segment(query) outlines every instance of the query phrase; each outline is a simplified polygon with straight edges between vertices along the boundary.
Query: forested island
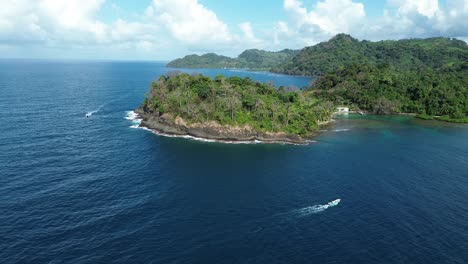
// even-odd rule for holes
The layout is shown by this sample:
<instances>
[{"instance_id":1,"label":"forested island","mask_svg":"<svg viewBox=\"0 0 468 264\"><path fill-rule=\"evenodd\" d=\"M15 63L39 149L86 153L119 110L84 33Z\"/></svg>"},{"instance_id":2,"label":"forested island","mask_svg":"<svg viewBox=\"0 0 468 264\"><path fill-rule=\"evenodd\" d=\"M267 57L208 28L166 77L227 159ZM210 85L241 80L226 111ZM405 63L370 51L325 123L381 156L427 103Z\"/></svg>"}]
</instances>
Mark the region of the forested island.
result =
<instances>
[{"instance_id":1,"label":"forested island","mask_svg":"<svg viewBox=\"0 0 468 264\"><path fill-rule=\"evenodd\" d=\"M231 68L268 71L290 61L295 56L299 53L299 50L284 49L284 50L276 52L272 52L255 49L251 49L243 52L236 58L232 58L212 53L205 54L200 56L198 55L188 55L183 58L172 61L167 64L168 67L175 68Z\"/></svg>"},{"instance_id":2,"label":"forested island","mask_svg":"<svg viewBox=\"0 0 468 264\"><path fill-rule=\"evenodd\" d=\"M452 122L468 122L468 45L462 40L443 38L392 40L374 42L368 41L360 41L346 34L340 34L327 41L298 51L288 50L276 53L271 53L255 50L246 51L236 59L211 54L200 56L193 55L170 63L168 66L230 68L244 67L268 69L273 72L293 75L316 76L317 80L307 93L311 93L318 100L331 102L335 105L348 106L356 110L362 110L380 114L412 113L423 119L435 119ZM249 61L249 63L240 63L240 61Z\"/></svg>"},{"instance_id":3,"label":"forested island","mask_svg":"<svg viewBox=\"0 0 468 264\"><path fill-rule=\"evenodd\" d=\"M192 75L180 73L173 73L160 77L157 81L153 82L144 102L137 112L143 119L141 126L166 134L183 136L187 136L224 141L241 141L250 142L258 140L263 142L278 143L306 144L308 139L317 132L319 123L329 121L334 110L333 104L315 97L313 91L305 91L284 87L276 88L270 84L256 82L249 78L229 77L218 76L214 79L200 75Z\"/></svg>"}]
</instances>

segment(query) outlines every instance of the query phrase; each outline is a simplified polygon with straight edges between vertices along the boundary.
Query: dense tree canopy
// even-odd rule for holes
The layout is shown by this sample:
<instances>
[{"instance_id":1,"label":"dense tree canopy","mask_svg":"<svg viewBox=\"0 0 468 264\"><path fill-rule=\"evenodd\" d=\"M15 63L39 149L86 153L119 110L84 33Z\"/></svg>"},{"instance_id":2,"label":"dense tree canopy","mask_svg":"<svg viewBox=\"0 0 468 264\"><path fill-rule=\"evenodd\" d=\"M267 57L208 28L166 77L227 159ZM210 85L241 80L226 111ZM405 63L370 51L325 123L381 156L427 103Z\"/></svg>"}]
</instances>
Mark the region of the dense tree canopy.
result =
<instances>
[{"instance_id":1,"label":"dense tree canopy","mask_svg":"<svg viewBox=\"0 0 468 264\"><path fill-rule=\"evenodd\" d=\"M331 103L323 102L312 97L312 93L285 87L277 89L270 84L255 82L251 78L227 77L219 76L214 79L200 75L176 74L170 74L166 76L162 76L156 81L152 85L143 106L145 110L159 116L169 112L174 117L179 116L188 122L199 122L214 121L221 124L238 125L249 125L260 131L283 132L292 133L304 136L316 131L319 122L328 120L334 110Z\"/></svg>"},{"instance_id":2,"label":"dense tree canopy","mask_svg":"<svg viewBox=\"0 0 468 264\"><path fill-rule=\"evenodd\" d=\"M272 52L255 49L251 49L243 52L236 58L232 58L211 53L205 54L200 56L196 55L188 55L183 58L172 61L166 66L176 68L246 68L254 70L268 70L290 61L300 51L287 49L276 52Z\"/></svg>"},{"instance_id":3,"label":"dense tree canopy","mask_svg":"<svg viewBox=\"0 0 468 264\"><path fill-rule=\"evenodd\" d=\"M226 67L270 68L276 72L295 75L318 76L315 86L307 93L298 93L303 98L300 105L312 105L307 100L314 102L309 93L324 101L332 102L337 105L349 105L379 114L385 114L403 112L416 113L425 118L435 118L455 122L468 122L468 45L463 41L447 38L412 39L393 41L384 41L374 42L357 40L346 34L339 34L330 40L311 47L306 47L299 52L290 50L273 53L256 50L248 50L235 59L210 54L199 57L187 57L183 59L184 65L196 67L231 65ZM270 107L268 111L277 112L269 106L275 103L274 98L283 96L284 91L275 92L271 86L272 97L261 97L257 90L246 94L245 87L260 85L244 80L242 84L235 85L231 79L225 79L222 84L228 83L236 92L236 98L242 98L241 117L245 112L258 123L266 115L258 114L257 106L253 111L244 101L253 97ZM282 122L285 115L283 102L280 106ZM276 116L267 121L276 123ZM265 127L273 128L267 124L261 124ZM233 122L236 115L231 114ZM214 62L205 63L205 59ZM226 122L222 118L218 121Z\"/></svg>"},{"instance_id":4,"label":"dense tree canopy","mask_svg":"<svg viewBox=\"0 0 468 264\"><path fill-rule=\"evenodd\" d=\"M351 65L319 78L316 82L313 89L318 97L335 102L337 104L353 105L361 109L372 111L379 114L386 114L400 112L418 113L424 116L439 116L448 121L465 120L468 115L468 62L456 63L436 70L426 67L419 70L402 70L386 64L379 65L357 64Z\"/></svg>"},{"instance_id":5,"label":"dense tree canopy","mask_svg":"<svg viewBox=\"0 0 468 264\"><path fill-rule=\"evenodd\" d=\"M339 34L327 42L320 43L314 46L306 47L289 62L281 65L271 70L276 72L294 75L319 76L335 71L353 64L365 64L370 65L389 64L400 70L416 70L427 67L435 69L454 63L459 63L468 61L468 45L464 42L460 40L445 38L413 39L408 39L395 41L389 40L376 42L364 41L359 41L348 35L343 34Z\"/></svg>"}]
</instances>

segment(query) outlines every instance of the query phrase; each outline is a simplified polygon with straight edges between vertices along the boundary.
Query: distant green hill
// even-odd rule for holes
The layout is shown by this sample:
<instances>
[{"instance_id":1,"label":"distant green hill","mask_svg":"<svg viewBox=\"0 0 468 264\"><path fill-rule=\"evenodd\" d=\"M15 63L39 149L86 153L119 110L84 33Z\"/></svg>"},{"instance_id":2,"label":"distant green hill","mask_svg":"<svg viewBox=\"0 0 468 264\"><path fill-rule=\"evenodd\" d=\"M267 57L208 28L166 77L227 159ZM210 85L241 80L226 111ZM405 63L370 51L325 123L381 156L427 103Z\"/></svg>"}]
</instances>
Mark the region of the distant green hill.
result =
<instances>
[{"instance_id":1,"label":"distant green hill","mask_svg":"<svg viewBox=\"0 0 468 264\"><path fill-rule=\"evenodd\" d=\"M311 90L315 93L318 98L331 101L338 105L345 105L379 114L406 113L414 113L426 119L437 119L453 122L468 122L468 45L460 40L444 38L416 39L393 41L381 41L377 42L359 41L348 35L340 34L328 41L302 50L291 62L273 70L284 73L302 75L315 75L319 76Z\"/></svg>"},{"instance_id":2,"label":"distant green hill","mask_svg":"<svg viewBox=\"0 0 468 264\"><path fill-rule=\"evenodd\" d=\"M415 70L421 68L429 67L435 69L455 63L460 63L468 60L468 53L467 44L460 40L445 38L413 39L400 40L396 41L389 40L376 42L364 41L360 41L346 34L340 34L326 42L320 43L314 46L304 48L292 60L272 69L275 72L293 75L316 76L320 76L353 64L366 64L371 65L388 64L402 70Z\"/></svg>"},{"instance_id":3,"label":"distant green hill","mask_svg":"<svg viewBox=\"0 0 468 264\"><path fill-rule=\"evenodd\" d=\"M251 49L243 52L236 58L232 58L212 53L205 54L200 56L198 55L189 55L179 59L170 62L166 67L177 68L246 68L254 70L268 70L290 61L293 57L299 53L300 51L287 49L277 52L272 52L255 49Z\"/></svg>"}]
</instances>

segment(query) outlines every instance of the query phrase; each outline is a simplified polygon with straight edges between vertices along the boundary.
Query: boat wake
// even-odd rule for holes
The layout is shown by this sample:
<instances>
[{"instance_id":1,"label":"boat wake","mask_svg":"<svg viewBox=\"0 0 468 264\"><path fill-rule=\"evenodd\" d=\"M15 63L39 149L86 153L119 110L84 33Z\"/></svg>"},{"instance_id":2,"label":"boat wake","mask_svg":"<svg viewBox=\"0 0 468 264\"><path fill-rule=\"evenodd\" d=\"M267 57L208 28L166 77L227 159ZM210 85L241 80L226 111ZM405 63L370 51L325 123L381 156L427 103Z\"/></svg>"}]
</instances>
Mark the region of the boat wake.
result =
<instances>
[{"instance_id":1,"label":"boat wake","mask_svg":"<svg viewBox=\"0 0 468 264\"><path fill-rule=\"evenodd\" d=\"M89 118L93 116L95 114L101 111L103 107L116 100L112 100L112 101L105 103L101 105L96 109L88 112L86 112L85 117Z\"/></svg>"},{"instance_id":2,"label":"boat wake","mask_svg":"<svg viewBox=\"0 0 468 264\"><path fill-rule=\"evenodd\" d=\"M335 200L323 205L315 205L302 208L293 210L286 213L283 213L289 218L299 218L322 212L329 208L337 206L341 201L341 199L337 199Z\"/></svg>"},{"instance_id":3,"label":"boat wake","mask_svg":"<svg viewBox=\"0 0 468 264\"><path fill-rule=\"evenodd\" d=\"M267 230L275 229L279 226L289 225L287 224L293 223L302 218L315 214L320 213L330 208L337 206L341 201L341 199L336 199L326 204L309 206L281 213L276 214L258 219L253 221L249 224L249 228L247 232L252 235L256 235L256 233L261 233ZM269 230L265 232L270 232Z\"/></svg>"},{"instance_id":4,"label":"boat wake","mask_svg":"<svg viewBox=\"0 0 468 264\"><path fill-rule=\"evenodd\" d=\"M88 118L91 117L91 116L99 111L100 110L96 110L88 112L84 115Z\"/></svg>"}]
</instances>

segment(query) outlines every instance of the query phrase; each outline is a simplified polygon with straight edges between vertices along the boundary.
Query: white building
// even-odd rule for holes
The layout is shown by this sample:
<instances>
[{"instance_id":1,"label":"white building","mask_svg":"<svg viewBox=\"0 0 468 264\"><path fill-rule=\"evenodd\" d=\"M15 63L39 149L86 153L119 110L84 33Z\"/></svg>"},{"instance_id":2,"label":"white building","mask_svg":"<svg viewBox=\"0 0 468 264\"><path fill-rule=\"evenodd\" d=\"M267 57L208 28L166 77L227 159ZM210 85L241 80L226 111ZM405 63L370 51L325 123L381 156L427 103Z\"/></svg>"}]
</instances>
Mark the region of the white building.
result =
<instances>
[{"instance_id":1,"label":"white building","mask_svg":"<svg viewBox=\"0 0 468 264\"><path fill-rule=\"evenodd\" d=\"M338 112L341 113L348 113L349 112L349 108L347 107L338 107Z\"/></svg>"}]
</instances>

